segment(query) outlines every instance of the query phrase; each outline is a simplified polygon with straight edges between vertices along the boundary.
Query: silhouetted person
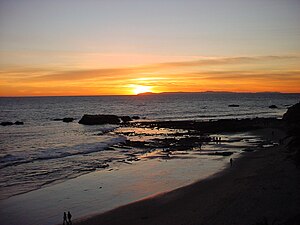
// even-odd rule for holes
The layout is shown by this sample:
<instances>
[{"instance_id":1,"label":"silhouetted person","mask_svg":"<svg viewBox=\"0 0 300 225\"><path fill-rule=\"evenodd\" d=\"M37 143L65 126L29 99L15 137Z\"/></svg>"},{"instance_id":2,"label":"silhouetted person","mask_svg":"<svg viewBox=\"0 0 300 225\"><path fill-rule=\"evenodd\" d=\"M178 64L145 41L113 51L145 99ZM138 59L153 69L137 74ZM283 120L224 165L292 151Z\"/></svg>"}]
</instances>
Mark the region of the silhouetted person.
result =
<instances>
[{"instance_id":1,"label":"silhouetted person","mask_svg":"<svg viewBox=\"0 0 300 225\"><path fill-rule=\"evenodd\" d=\"M72 225L72 221L71 220L72 216L70 212L68 211L67 217L68 215L68 221L70 225Z\"/></svg>"},{"instance_id":2,"label":"silhouetted person","mask_svg":"<svg viewBox=\"0 0 300 225\"><path fill-rule=\"evenodd\" d=\"M63 218L63 225L64 225L68 224L67 217L66 211L65 213L64 211Z\"/></svg>"},{"instance_id":3,"label":"silhouetted person","mask_svg":"<svg viewBox=\"0 0 300 225\"><path fill-rule=\"evenodd\" d=\"M232 168L233 163L233 159L231 157L230 160L230 164Z\"/></svg>"}]
</instances>

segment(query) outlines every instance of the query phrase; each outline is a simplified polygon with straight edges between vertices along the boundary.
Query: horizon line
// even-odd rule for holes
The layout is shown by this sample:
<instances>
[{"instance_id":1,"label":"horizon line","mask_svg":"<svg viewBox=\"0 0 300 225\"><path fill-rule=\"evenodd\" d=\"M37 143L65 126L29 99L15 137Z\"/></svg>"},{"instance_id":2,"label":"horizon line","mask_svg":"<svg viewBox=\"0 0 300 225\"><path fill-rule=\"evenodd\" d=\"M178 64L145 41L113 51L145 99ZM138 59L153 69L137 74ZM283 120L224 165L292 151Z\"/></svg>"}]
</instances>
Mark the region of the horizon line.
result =
<instances>
[{"instance_id":1,"label":"horizon line","mask_svg":"<svg viewBox=\"0 0 300 225\"><path fill-rule=\"evenodd\" d=\"M47 97L100 97L119 96L146 96L151 95L170 94L210 94L208 93L217 94L297 94L295 95L300 94L300 92L267 92L244 92L224 91L212 91L192 92L182 92L178 91L180 92L158 92L160 93L153 92L149 92L137 94L112 94L92 95L31 95L25 96L27 95L13 96L0 96L0 98L20 98Z\"/></svg>"}]
</instances>

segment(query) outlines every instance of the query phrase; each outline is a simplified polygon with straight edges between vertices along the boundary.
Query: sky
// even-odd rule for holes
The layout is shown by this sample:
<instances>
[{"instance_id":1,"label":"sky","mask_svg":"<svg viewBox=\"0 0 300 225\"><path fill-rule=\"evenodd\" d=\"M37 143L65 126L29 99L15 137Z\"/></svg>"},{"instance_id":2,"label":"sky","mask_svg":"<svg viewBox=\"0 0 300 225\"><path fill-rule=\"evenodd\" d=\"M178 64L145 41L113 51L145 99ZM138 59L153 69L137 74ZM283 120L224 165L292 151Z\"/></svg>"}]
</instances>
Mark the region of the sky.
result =
<instances>
[{"instance_id":1,"label":"sky","mask_svg":"<svg viewBox=\"0 0 300 225\"><path fill-rule=\"evenodd\" d=\"M294 0L166 0L4 0L0 0L0 96L122 95L135 94L142 92L191 92L214 91L254 92L268 91L291 92L300 92L300 0Z\"/></svg>"}]
</instances>

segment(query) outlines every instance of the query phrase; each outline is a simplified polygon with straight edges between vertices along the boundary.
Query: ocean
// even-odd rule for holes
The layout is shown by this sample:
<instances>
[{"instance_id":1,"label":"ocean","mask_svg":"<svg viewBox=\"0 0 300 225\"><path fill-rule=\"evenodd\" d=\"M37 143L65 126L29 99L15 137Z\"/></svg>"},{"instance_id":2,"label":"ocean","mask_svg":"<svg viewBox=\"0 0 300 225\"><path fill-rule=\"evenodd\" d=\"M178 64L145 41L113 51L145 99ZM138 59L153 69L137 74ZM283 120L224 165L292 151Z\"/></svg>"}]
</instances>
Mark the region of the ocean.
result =
<instances>
[{"instance_id":1,"label":"ocean","mask_svg":"<svg viewBox=\"0 0 300 225\"><path fill-rule=\"evenodd\" d=\"M0 122L9 121L22 121L25 125L0 126L0 199L4 199L9 197L73 178L112 165L128 158L128 152L133 151L140 152L136 149L126 151L120 148L113 148L119 143L125 141L127 137L116 132L117 125L103 125L89 126L78 124L78 120L85 114L112 114L122 116L138 116L143 120L211 120L236 118L272 117L281 118L289 106L299 102L300 94L289 94L267 93L254 94L220 93L196 93L192 94L161 94L130 96L100 96L78 97L28 97L0 98ZM54 120L55 118L73 117L76 121L69 123ZM240 107L230 108L228 104L236 104ZM279 108L269 109L269 105L275 105Z\"/></svg>"}]
</instances>

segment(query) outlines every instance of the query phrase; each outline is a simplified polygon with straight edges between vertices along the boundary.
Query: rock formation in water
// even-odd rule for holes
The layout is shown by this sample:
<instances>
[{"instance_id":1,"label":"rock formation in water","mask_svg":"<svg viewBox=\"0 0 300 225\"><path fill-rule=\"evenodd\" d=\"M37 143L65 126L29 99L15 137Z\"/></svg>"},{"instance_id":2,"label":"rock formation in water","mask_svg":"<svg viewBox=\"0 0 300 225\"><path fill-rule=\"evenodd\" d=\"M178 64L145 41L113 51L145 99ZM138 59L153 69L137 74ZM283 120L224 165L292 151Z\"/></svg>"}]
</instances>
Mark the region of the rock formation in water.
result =
<instances>
[{"instance_id":1,"label":"rock formation in water","mask_svg":"<svg viewBox=\"0 0 300 225\"><path fill-rule=\"evenodd\" d=\"M94 125L111 124L119 124L121 123L121 119L118 116L114 115L91 115L85 114L80 120L78 123L86 125Z\"/></svg>"}]
</instances>

